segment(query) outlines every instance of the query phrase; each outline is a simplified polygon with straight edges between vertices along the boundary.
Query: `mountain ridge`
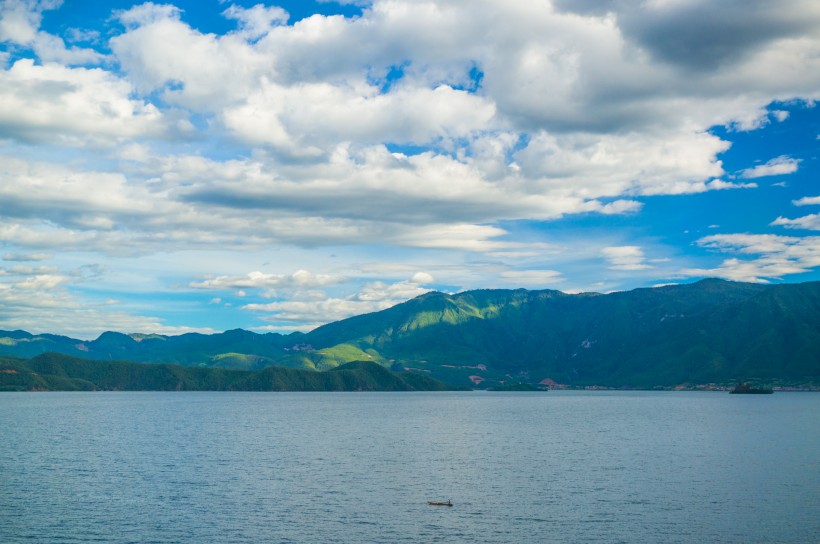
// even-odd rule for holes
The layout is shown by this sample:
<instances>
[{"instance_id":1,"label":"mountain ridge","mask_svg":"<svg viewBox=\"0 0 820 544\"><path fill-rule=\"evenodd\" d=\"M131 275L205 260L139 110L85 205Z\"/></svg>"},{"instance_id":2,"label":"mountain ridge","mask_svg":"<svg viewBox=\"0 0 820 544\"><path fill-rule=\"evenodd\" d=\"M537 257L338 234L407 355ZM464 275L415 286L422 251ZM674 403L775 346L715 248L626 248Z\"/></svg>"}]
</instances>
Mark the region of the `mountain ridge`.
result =
<instances>
[{"instance_id":1,"label":"mountain ridge","mask_svg":"<svg viewBox=\"0 0 820 544\"><path fill-rule=\"evenodd\" d=\"M707 279L692 283L615 292L569 294L554 290L482 289L452 294L431 291L382 311L356 316L324 325L308 333L255 333L239 329L211 335L192 333L175 336L106 332L94 340L85 342L58 335L31 335L22 331L0 332L0 355L32 357L49 350L90 359L126 359L139 362L249 370L278 366L324 371L355 360L372 361L392 370L421 372L454 385L496 386L511 383L585 385L644 388L755 380L786 384L820 383L820 282L767 285Z\"/></svg>"}]
</instances>

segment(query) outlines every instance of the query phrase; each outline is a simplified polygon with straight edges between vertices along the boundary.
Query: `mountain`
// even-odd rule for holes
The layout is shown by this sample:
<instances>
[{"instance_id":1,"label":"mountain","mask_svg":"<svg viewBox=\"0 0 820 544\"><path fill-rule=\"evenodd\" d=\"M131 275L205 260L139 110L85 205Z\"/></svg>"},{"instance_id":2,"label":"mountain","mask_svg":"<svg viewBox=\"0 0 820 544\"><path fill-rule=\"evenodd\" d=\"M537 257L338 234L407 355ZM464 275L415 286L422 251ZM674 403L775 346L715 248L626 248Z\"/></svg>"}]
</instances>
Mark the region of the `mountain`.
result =
<instances>
[{"instance_id":1,"label":"mountain","mask_svg":"<svg viewBox=\"0 0 820 544\"><path fill-rule=\"evenodd\" d=\"M397 366L429 371L433 376L458 384L469 378L486 386L499 382L550 383L642 388L754 379L787 383L806 383L820 379L820 283L773 285L745 284L712 279L692 284L633 290L605 295L591 293L568 295L557 291L495 290L472 291L453 295L432 292L384 311L329 324L305 336L319 350L343 343L369 353L376 352Z\"/></svg>"},{"instance_id":2,"label":"mountain","mask_svg":"<svg viewBox=\"0 0 820 544\"><path fill-rule=\"evenodd\" d=\"M373 362L352 362L325 372L319 372L278 367L269 367L259 371L242 371L212 368L196 368L162 364L151 365L133 362L88 360L55 353L46 353L27 360L0 357L0 391L43 391L54 390L67 391L102 390L137 391L319 391L428 391L453 390L450 386L426 376L410 373L394 373Z\"/></svg>"},{"instance_id":3,"label":"mountain","mask_svg":"<svg viewBox=\"0 0 820 544\"><path fill-rule=\"evenodd\" d=\"M694 283L603 294L592 293L568 294L552 290L477 290L454 294L431 292L384 310L324 325L307 334L257 334L240 330L211 335L189 334L180 336L105 334L87 343L55 335L31 335L22 331L0 332L0 355L29 357L49 350L92 359L126 359L140 362L169 363L191 366L258 370L273 365L323 371L353 361L371 361L394 370L414 370L455 385L479 384L483 388L519 383L650 388L713 383L729 384L738 381L760 381L775 385L820 384L820 282L767 285L709 279Z\"/></svg>"}]
</instances>

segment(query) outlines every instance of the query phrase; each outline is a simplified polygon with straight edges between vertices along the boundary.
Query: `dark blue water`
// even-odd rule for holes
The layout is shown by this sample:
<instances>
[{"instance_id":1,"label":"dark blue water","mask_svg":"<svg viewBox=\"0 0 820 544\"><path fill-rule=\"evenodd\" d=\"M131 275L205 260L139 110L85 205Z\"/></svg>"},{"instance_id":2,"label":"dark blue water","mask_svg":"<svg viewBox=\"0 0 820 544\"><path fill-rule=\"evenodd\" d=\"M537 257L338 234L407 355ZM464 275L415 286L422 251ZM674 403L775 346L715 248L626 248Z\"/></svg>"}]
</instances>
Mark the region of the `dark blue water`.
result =
<instances>
[{"instance_id":1,"label":"dark blue water","mask_svg":"<svg viewBox=\"0 0 820 544\"><path fill-rule=\"evenodd\" d=\"M779 393L769 396L736 396L723 393L650 393L554 392L539 394L470 393L351 393L343 394L207 393L6 393L0 395L0 542L227 543L288 542L630 542L820 543L820 394ZM427 501L453 499L453 508L428 506Z\"/></svg>"}]
</instances>

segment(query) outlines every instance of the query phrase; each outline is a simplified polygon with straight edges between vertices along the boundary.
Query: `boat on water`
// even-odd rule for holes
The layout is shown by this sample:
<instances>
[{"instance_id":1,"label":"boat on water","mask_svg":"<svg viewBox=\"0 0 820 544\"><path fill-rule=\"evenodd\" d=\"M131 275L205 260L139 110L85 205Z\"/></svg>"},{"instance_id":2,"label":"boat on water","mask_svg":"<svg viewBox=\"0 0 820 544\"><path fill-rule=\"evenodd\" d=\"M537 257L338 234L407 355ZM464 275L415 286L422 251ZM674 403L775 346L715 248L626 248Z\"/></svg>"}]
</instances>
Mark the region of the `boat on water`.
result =
<instances>
[{"instance_id":1,"label":"boat on water","mask_svg":"<svg viewBox=\"0 0 820 544\"><path fill-rule=\"evenodd\" d=\"M452 503L450 499L449 498L447 502L433 501L428 501L428 505L440 506L444 506L453 507Z\"/></svg>"},{"instance_id":2,"label":"boat on water","mask_svg":"<svg viewBox=\"0 0 820 544\"><path fill-rule=\"evenodd\" d=\"M773 390L770 388L758 387L754 387L746 383L738 383L734 389L730 390L730 394L772 394Z\"/></svg>"}]
</instances>

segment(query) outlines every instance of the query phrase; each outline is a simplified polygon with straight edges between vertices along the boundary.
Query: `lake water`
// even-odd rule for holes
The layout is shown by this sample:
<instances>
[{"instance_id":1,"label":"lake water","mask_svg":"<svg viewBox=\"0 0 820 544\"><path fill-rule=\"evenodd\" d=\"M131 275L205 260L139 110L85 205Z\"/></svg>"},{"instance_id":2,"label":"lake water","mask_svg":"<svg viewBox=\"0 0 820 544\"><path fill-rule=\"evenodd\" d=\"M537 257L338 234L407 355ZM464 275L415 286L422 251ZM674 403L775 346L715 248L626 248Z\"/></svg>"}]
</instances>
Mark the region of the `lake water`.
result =
<instances>
[{"instance_id":1,"label":"lake water","mask_svg":"<svg viewBox=\"0 0 820 544\"><path fill-rule=\"evenodd\" d=\"M764 397L700 392L396 393L8 393L0 394L0 543L105 543L454 542L629 542L820 543L820 394L780 393ZM428 506L426 501L452 498L453 508Z\"/></svg>"}]
</instances>

